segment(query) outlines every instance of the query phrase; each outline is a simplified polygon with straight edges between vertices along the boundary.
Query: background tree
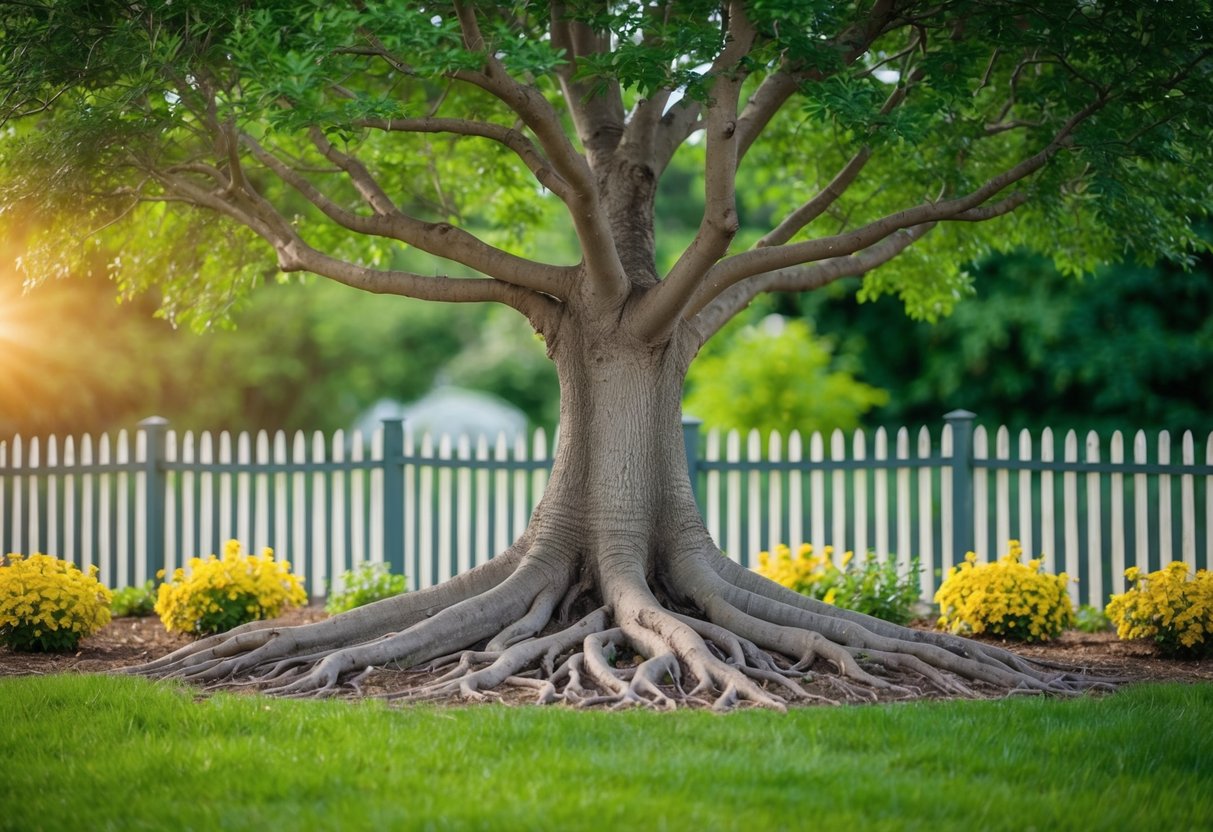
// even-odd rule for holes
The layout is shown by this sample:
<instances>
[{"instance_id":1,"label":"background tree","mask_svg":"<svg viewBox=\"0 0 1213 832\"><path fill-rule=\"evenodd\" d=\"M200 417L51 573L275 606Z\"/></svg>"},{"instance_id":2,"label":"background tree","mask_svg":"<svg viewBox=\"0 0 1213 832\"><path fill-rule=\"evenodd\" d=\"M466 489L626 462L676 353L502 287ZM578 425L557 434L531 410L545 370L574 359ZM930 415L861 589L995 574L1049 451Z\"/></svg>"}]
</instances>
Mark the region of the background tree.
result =
<instances>
[{"instance_id":1,"label":"background tree","mask_svg":"<svg viewBox=\"0 0 1213 832\"><path fill-rule=\"evenodd\" d=\"M29 270L52 275L83 250L118 246L112 269L125 290L157 285L172 315L212 315L259 282L265 265L250 252L272 251L282 272L309 271L366 291L454 303L493 302L518 310L544 339L560 380L562 438L547 489L525 533L503 554L452 581L303 628L250 628L198 643L143 670L213 680L248 674L292 693L326 691L385 661L409 666L473 646L452 672L414 695L477 694L505 682L539 687L541 699L671 702L683 696L776 705L800 695L800 667L822 659L856 685L926 684L961 693L972 685L1073 691L1086 681L1038 669L1000 648L899 628L802 598L724 559L705 531L687 478L679 404L687 367L702 345L755 297L770 291L807 291L864 272L864 295L896 294L913 316L944 314L969 285L960 265L993 247L1034 246L1070 269L1124 255L1181 255L1202 244L1189 225L1208 205L1210 8L1193 0L1150 6L1112 0L1043 5L1014 2L566 3L333 5L316 2L98 4L84 0L3 5L0 97L14 132L4 141L4 204L38 221L45 245L26 259ZM702 155L704 210L694 237L668 270L656 268L656 182L686 145ZM524 230L542 222L575 234L581 260L553 263ZM739 240L738 186L758 191L772 223L757 241ZM398 251L417 248L484 275L464 278L401 267ZM632 670L608 660L625 649L643 658Z\"/></svg>"},{"instance_id":2,"label":"background tree","mask_svg":"<svg viewBox=\"0 0 1213 832\"><path fill-rule=\"evenodd\" d=\"M862 378L890 392L889 402L871 411L870 421L887 425L935 423L946 410L964 406L986 419L1015 428L1093 429L1108 433L1114 430L1207 430L1213 405L1213 319L1213 286L1208 255L1200 257L1190 272L1170 263L1112 266L1079 281L1060 273L1044 258L1021 252L988 259L972 270L974 296L959 304L954 314L933 324L908 319L894 299L888 297L857 305L854 281L845 281L810 296L786 297L781 307L787 314L804 314L837 342L839 354L862 368Z\"/></svg>"},{"instance_id":3,"label":"background tree","mask_svg":"<svg viewBox=\"0 0 1213 832\"><path fill-rule=\"evenodd\" d=\"M889 401L887 392L857 380L846 363L834 361L832 341L815 336L807 322L770 314L756 323L739 326L724 338L711 342L719 347L706 349L688 371L688 391L684 403L689 414L701 419L706 427L746 432L754 428L764 435L776 430L785 435L795 429L807 434L814 431L855 430L866 412Z\"/></svg>"}]
</instances>

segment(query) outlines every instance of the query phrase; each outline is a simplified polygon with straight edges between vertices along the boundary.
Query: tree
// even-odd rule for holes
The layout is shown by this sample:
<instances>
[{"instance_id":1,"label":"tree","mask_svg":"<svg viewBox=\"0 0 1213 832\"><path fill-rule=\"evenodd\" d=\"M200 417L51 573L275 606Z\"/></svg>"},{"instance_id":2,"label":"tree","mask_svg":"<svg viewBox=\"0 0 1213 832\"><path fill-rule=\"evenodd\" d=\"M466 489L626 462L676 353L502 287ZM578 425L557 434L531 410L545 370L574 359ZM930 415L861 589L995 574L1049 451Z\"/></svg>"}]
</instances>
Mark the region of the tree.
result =
<instances>
[{"instance_id":1,"label":"tree","mask_svg":"<svg viewBox=\"0 0 1213 832\"><path fill-rule=\"evenodd\" d=\"M265 267L248 253L259 243L285 272L308 271L371 292L453 303L492 302L517 310L543 339L559 376L561 440L548 487L526 530L506 552L449 582L298 629L259 625L201 641L141 671L209 681L248 676L288 693L328 692L378 664L410 666L466 650L452 671L412 695L478 694L506 683L538 687L543 700L670 703L685 698L778 706L806 694L796 681L814 660L832 664L851 686L1070 690L1091 684L1079 676L1043 670L1005 650L941 634L919 633L805 599L723 558L702 524L686 473L679 397L689 363L707 340L760 293L812 290L848 275L865 274L864 294L896 293L914 316L944 314L967 286L959 264L992 247L1033 246L1073 269L1125 254L1182 256L1201 244L1189 223L1206 212L1210 147L1210 8L1198 0L1151 4L1112 0L1051 4L1007 2L578 2L332 4L299 0L108 3L32 0L3 6L3 105L14 132L4 141L5 204L43 222L48 244L25 264L51 274L76 248L61 245L73 230L95 247L122 246L113 271L124 291L155 283L175 314L208 315L257 283ZM701 158L705 204L695 237L664 275L655 268L654 189L678 152ZM539 224L572 231L582 254L576 264L548 263L525 231ZM398 268L397 249L417 248L482 275L458 278ZM771 226L758 240L737 240L739 191L757 191ZM611 665L611 654L641 657L633 670Z\"/></svg>"},{"instance_id":2,"label":"tree","mask_svg":"<svg viewBox=\"0 0 1213 832\"><path fill-rule=\"evenodd\" d=\"M805 320L786 321L781 315L767 315L758 326L745 325L729 340L727 349L703 352L688 372L688 392L683 401L689 413L702 419L706 427L745 431L756 429L765 436L773 431L828 432L858 428L862 414L889 400L886 392L857 380L844 366L834 366L832 342L816 337Z\"/></svg>"}]
</instances>

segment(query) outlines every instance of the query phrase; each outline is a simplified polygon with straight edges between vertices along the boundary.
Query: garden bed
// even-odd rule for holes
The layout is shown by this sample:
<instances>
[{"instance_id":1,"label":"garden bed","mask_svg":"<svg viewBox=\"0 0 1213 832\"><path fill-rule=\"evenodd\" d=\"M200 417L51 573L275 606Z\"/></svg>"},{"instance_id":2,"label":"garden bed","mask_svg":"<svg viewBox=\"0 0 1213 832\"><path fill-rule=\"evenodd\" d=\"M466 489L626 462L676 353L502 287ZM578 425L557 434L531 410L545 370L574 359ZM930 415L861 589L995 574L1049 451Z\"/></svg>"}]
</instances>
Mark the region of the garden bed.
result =
<instances>
[{"instance_id":1,"label":"garden bed","mask_svg":"<svg viewBox=\"0 0 1213 832\"><path fill-rule=\"evenodd\" d=\"M1053 641L1034 645L1012 644L999 641L1022 655L1086 670L1093 675L1117 677L1130 681L1168 681L1213 682L1213 659L1186 661L1159 658L1149 642L1119 640L1113 632L1089 633L1069 630ZM0 676L31 675L67 672L102 673L154 659L189 643L187 636L167 632L155 616L140 618L117 618L95 635L83 640L75 652L64 654L26 654L0 648ZM365 693L378 693L412 687L428 675L415 671L378 670L364 681L362 688ZM325 617L322 606L314 605L304 608L290 609L278 620L285 625L305 623ZM529 702L530 696L519 691L507 693L506 701ZM915 625L925 629L931 622L921 620ZM882 699L903 698L895 695L881 695Z\"/></svg>"}]
</instances>

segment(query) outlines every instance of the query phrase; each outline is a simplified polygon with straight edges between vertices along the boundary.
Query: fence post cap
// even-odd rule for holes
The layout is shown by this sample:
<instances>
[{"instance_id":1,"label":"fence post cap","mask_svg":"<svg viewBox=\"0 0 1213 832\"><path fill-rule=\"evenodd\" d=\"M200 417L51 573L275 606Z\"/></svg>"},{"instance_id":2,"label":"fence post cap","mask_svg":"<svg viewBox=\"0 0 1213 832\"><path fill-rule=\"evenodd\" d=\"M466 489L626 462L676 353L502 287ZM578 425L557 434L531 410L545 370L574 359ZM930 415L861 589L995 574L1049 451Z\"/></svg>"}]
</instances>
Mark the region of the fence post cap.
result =
<instances>
[{"instance_id":1,"label":"fence post cap","mask_svg":"<svg viewBox=\"0 0 1213 832\"><path fill-rule=\"evenodd\" d=\"M681 419L683 427L697 427L703 424L702 420L691 415L683 414Z\"/></svg>"},{"instance_id":2,"label":"fence post cap","mask_svg":"<svg viewBox=\"0 0 1213 832\"><path fill-rule=\"evenodd\" d=\"M137 426L143 428L156 428L165 427L170 423L166 418L159 416L151 416L138 422Z\"/></svg>"},{"instance_id":3,"label":"fence post cap","mask_svg":"<svg viewBox=\"0 0 1213 832\"><path fill-rule=\"evenodd\" d=\"M975 419L977 415L973 412L963 409L956 409L944 415L945 420L953 421L970 420Z\"/></svg>"}]
</instances>

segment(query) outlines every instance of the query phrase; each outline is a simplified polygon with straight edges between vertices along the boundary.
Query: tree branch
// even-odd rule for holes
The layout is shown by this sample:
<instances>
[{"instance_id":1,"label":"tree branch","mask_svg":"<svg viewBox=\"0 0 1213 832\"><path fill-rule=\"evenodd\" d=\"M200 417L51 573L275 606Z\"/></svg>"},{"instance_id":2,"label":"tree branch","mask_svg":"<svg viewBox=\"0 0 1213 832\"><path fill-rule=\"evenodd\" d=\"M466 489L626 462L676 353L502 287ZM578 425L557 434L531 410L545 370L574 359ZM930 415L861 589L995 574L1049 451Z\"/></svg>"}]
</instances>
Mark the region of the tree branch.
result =
<instances>
[{"instance_id":1,"label":"tree branch","mask_svg":"<svg viewBox=\"0 0 1213 832\"><path fill-rule=\"evenodd\" d=\"M705 178L705 205L701 224L694 239L675 264L663 282L649 291L637 308L635 322L638 331L645 337L651 337L674 324L680 310L707 268L726 252L739 227L736 208L735 187L738 149L736 137L738 102L745 75L740 64L752 47L757 33L746 17L743 2L733 0L729 5L728 40L709 72L715 77L710 90L712 102L707 112Z\"/></svg>"},{"instance_id":2,"label":"tree branch","mask_svg":"<svg viewBox=\"0 0 1213 832\"><path fill-rule=\"evenodd\" d=\"M458 279L442 276L425 276L403 271L372 269L347 262L323 253L306 243L286 220L275 212L271 215L265 215L262 198L254 197L258 210L250 210L215 192L204 189L194 183L162 172L152 174L160 184L187 204L212 210L243 224L268 242L276 252L280 270L287 272L305 270L350 286L374 293L399 295L423 300L446 302L498 302L515 308L533 320L545 309L557 301L522 286L488 278Z\"/></svg>"},{"instance_id":3,"label":"tree branch","mask_svg":"<svg viewBox=\"0 0 1213 832\"><path fill-rule=\"evenodd\" d=\"M446 223L428 223L403 214L391 202L363 167L335 149L317 130L312 138L328 158L352 176L359 190L375 212L372 216L357 214L336 204L296 170L287 165L248 135L244 137L244 143L259 162L299 193L333 222L351 231L400 241L432 254L460 263L499 280L557 297L566 297L576 268L552 266L516 256L490 246L469 233Z\"/></svg>"},{"instance_id":4,"label":"tree branch","mask_svg":"<svg viewBox=\"0 0 1213 832\"><path fill-rule=\"evenodd\" d=\"M773 118L804 80L825 78L825 74L819 70L803 72L785 62L779 69L766 77L747 101L738 120L738 160L742 159ZM844 65L850 65L869 49L873 41L886 32L898 13L895 0L876 0L866 19L839 34L834 40L834 44L844 44L849 47L843 57Z\"/></svg>"},{"instance_id":5,"label":"tree branch","mask_svg":"<svg viewBox=\"0 0 1213 832\"><path fill-rule=\"evenodd\" d=\"M760 294L766 292L804 292L819 288L842 278L861 275L892 259L930 231L936 223L928 223L899 231L882 241L859 252L810 264L757 275L735 284L693 315L692 324L699 336L701 346Z\"/></svg>"},{"instance_id":6,"label":"tree branch","mask_svg":"<svg viewBox=\"0 0 1213 832\"><path fill-rule=\"evenodd\" d=\"M615 78L605 82L605 88L596 88L574 80L577 69L578 60L587 56L601 54L609 50L609 40L594 32L585 23L569 18L564 2L551 3L551 36L553 46L565 51L569 61L557 68L557 76L579 137L589 156L592 167L598 167L598 160L605 160L617 147L624 132L624 109L620 87Z\"/></svg>"},{"instance_id":7,"label":"tree branch","mask_svg":"<svg viewBox=\"0 0 1213 832\"><path fill-rule=\"evenodd\" d=\"M943 220L977 220L988 216L998 216L1022 203L1024 196L1013 196L984 213L973 210L1007 187L1039 170L1064 146L1076 126L1107 103L1108 98L1101 96L1068 120L1044 149L997 175L965 196L921 205L891 214L852 231L808 241L780 246L754 249L725 259L715 265L704 278L694 308L702 308L734 284L753 275L814 261L848 255L874 244L900 229Z\"/></svg>"},{"instance_id":8,"label":"tree branch","mask_svg":"<svg viewBox=\"0 0 1213 832\"><path fill-rule=\"evenodd\" d=\"M754 246L759 248L782 245L828 209L847 189L855 180L871 156L871 147L865 144L844 166L825 188L789 215L774 229L763 237ZM897 87L884 103L878 114L886 115L902 103L906 97L910 86L922 77L922 73L917 71L908 78L906 84Z\"/></svg>"},{"instance_id":9,"label":"tree branch","mask_svg":"<svg viewBox=\"0 0 1213 832\"><path fill-rule=\"evenodd\" d=\"M353 122L353 126L390 132L423 133L441 133L484 138L498 143L513 151L533 174L538 182L568 204L574 199L568 183L555 172L537 147L521 131L493 123L451 118L426 117L409 119L363 119Z\"/></svg>"},{"instance_id":10,"label":"tree branch","mask_svg":"<svg viewBox=\"0 0 1213 832\"><path fill-rule=\"evenodd\" d=\"M513 110L535 135L556 170L572 187L571 217L581 245L589 276L592 304L610 307L622 304L630 285L613 242L589 164L572 146L555 111L539 90L519 83L510 76L500 62L489 52L473 11L464 2L456 2L455 7L463 32L465 44L469 50L484 52L485 72L457 72L454 77L480 87L496 97Z\"/></svg>"}]
</instances>

